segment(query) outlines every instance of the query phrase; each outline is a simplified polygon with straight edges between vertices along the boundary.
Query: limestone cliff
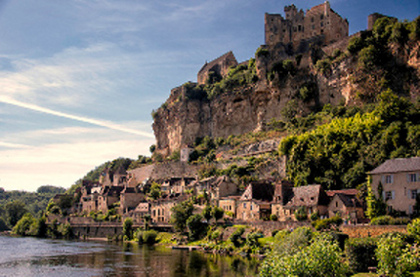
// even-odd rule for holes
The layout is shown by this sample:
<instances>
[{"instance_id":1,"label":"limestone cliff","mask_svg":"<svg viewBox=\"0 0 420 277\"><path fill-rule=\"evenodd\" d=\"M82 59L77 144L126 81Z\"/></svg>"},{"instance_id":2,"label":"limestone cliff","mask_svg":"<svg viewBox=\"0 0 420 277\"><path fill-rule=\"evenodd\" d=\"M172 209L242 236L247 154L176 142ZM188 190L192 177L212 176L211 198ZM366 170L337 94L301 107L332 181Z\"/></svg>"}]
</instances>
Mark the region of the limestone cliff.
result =
<instances>
[{"instance_id":1,"label":"limestone cliff","mask_svg":"<svg viewBox=\"0 0 420 277\"><path fill-rule=\"evenodd\" d=\"M387 59L374 61L378 64L387 64L385 69L377 67L372 71L365 65L361 66L358 52L350 53L347 49L350 40L357 38L363 39L366 34L362 32L325 46L321 35L301 42L298 51L290 52L286 44L264 45L257 50L255 57L248 64L244 63L240 64L217 84L208 81L204 84L189 83L172 90L169 98L153 115L154 119L153 128L157 141L156 152L166 156L181 148L194 145L196 138L208 136L226 138L231 135L240 135L248 132L264 130L264 125L272 120L291 120L287 117L303 116L320 108L326 104L336 105L341 104L352 105L367 101L384 89L389 88L414 100L419 97L420 61L420 42L412 40L404 44L390 43L387 49ZM234 78L242 67L243 80ZM384 79L389 81L385 86ZM215 73L209 71L209 76Z\"/></svg>"}]
</instances>

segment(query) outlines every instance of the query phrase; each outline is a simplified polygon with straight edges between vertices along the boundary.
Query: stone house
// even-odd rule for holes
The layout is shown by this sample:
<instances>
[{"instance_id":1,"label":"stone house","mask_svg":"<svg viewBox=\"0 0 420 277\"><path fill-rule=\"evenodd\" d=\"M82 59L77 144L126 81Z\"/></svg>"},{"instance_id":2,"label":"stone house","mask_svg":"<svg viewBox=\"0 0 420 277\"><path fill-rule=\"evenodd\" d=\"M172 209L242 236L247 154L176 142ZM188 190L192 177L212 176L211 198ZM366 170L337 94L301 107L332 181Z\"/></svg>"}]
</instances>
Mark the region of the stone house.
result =
<instances>
[{"instance_id":1,"label":"stone house","mask_svg":"<svg viewBox=\"0 0 420 277\"><path fill-rule=\"evenodd\" d=\"M134 222L141 223L143 222L143 217L148 214L150 214L151 204L148 202L144 200L143 201L139 203L135 209L128 212L128 216L132 218Z\"/></svg>"},{"instance_id":2,"label":"stone house","mask_svg":"<svg viewBox=\"0 0 420 277\"><path fill-rule=\"evenodd\" d=\"M321 185L307 185L309 186L293 187L290 197L290 200L283 206L283 210L284 214L279 217L281 219L285 218L286 219L296 220L294 213L298 208L304 207L309 217L313 213L318 212L321 218L328 216L328 212L329 198L323 189Z\"/></svg>"},{"instance_id":3,"label":"stone house","mask_svg":"<svg viewBox=\"0 0 420 277\"><path fill-rule=\"evenodd\" d=\"M218 176L214 181L209 183L208 192L210 195L210 199L216 201L220 199L222 197L224 197L237 194L238 190L238 188L236 184L232 182L228 176Z\"/></svg>"},{"instance_id":4,"label":"stone house","mask_svg":"<svg viewBox=\"0 0 420 277\"><path fill-rule=\"evenodd\" d=\"M275 188L273 200L271 206L271 212L276 215L279 221L285 221L290 220L290 210L286 209L285 211L284 206L286 205L288 201L289 202L293 195L293 184L287 181L283 180L275 184Z\"/></svg>"},{"instance_id":5,"label":"stone house","mask_svg":"<svg viewBox=\"0 0 420 277\"><path fill-rule=\"evenodd\" d=\"M228 196L226 197L221 197L218 201L218 207L222 208L225 212L225 213L228 212L232 213L233 217L236 217L236 213L237 201L239 200L240 196Z\"/></svg>"},{"instance_id":6,"label":"stone house","mask_svg":"<svg viewBox=\"0 0 420 277\"><path fill-rule=\"evenodd\" d=\"M205 84L209 78L210 74L214 74L216 76L221 79L227 75L230 67L234 67L238 65L238 63L232 51L229 52L214 60L208 63L206 62L203 66L199 71L197 75L197 80L198 84Z\"/></svg>"},{"instance_id":7,"label":"stone house","mask_svg":"<svg viewBox=\"0 0 420 277\"><path fill-rule=\"evenodd\" d=\"M171 212L172 207L173 207L179 203L186 200L189 196L181 195L171 195L163 199L156 200L150 203L151 204L150 208L150 212L153 224L154 223L169 223L171 219L172 211Z\"/></svg>"},{"instance_id":8,"label":"stone house","mask_svg":"<svg viewBox=\"0 0 420 277\"><path fill-rule=\"evenodd\" d=\"M99 184L88 184L90 185L82 186L81 191L81 196L80 200L81 210L80 212L87 214L88 214L92 211L97 211L99 207L98 204L98 198L102 188Z\"/></svg>"},{"instance_id":9,"label":"stone house","mask_svg":"<svg viewBox=\"0 0 420 277\"><path fill-rule=\"evenodd\" d=\"M110 206L116 203L116 202L120 201L120 195L121 193L124 189L124 187L118 186L107 186L102 188L102 190L98 197L98 210L102 211L103 215L104 214L112 207Z\"/></svg>"},{"instance_id":10,"label":"stone house","mask_svg":"<svg viewBox=\"0 0 420 277\"><path fill-rule=\"evenodd\" d=\"M411 158L400 158L387 160L382 164L368 173L371 177L371 183L372 189L376 196L379 197L380 186L382 186L382 197L385 201L388 208L388 212L397 211L406 213L408 215L412 215L417 195L420 194L420 157L413 157Z\"/></svg>"},{"instance_id":11,"label":"stone house","mask_svg":"<svg viewBox=\"0 0 420 277\"><path fill-rule=\"evenodd\" d=\"M358 190L354 189L349 189L345 190L327 191L326 193L331 198L330 202L328 206L328 216L331 217L338 215L345 220L349 220L353 223L357 223L364 219L364 212L362 202L357 198Z\"/></svg>"},{"instance_id":12,"label":"stone house","mask_svg":"<svg viewBox=\"0 0 420 277\"><path fill-rule=\"evenodd\" d=\"M271 203L270 203L273 199L274 191L274 187L271 183L263 182L254 182L249 184L245 191L242 195L238 201L236 212L236 218L240 220L247 221L252 221L261 220L269 217L271 213Z\"/></svg>"},{"instance_id":13,"label":"stone house","mask_svg":"<svg viewBox=\"0 0 420 277\"><path fill-rule=\"evenodd\" d=\"M145 185L151 178L152 173L155 167L154 165L146 165L141 167L130 170L127 171L127 185L130 187L136 187L139 185Z\"/></svg>"},{"instance_id":14,"label":"stone house","mask_svg":"<svg viewBox=\"0 0 420 277\"><path fill-rule=\"evenodd\" d=\"M265 45L291 44L294 50L297 50L303 41L312 39L318 37L322 45L327 45L340 40L348 36L349 32L349 23L333 10L332 10L328 1L324 3L313 7L305 13L302 9L298 11L294 5L287 6L283 9L287 18L283 18L280 14L265 14Z\"/></svg>"},{"instance_id":15,"label":"stone house","mask_svg":"<svg viewBox=\"0 0 420 277\"><path fill-rule=\"evenodd\" d=\"M138 188L128 187L127 186L121 191L120 196L120 209L121 213L126 213L136 208L140 202L144 201L145 200L145 196Z\"/></svg>"}]
</instances>

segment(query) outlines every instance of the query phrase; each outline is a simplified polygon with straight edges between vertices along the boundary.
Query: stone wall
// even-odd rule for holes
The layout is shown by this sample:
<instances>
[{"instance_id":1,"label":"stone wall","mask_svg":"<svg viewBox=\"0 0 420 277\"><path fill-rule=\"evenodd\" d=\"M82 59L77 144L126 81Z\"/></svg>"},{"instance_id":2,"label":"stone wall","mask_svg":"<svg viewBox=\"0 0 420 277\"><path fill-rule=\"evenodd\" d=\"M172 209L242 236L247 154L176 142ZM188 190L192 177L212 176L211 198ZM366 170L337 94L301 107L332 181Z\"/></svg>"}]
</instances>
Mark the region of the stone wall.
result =
<instances>
[{"instance_id":1,"label":"stone wall","mask_svg":"<svg viewBox=\"0 0 420 277\"><path fill-rule=\"evenodd\" d=\"M379 226L367 225L358 225L354 226L350 225L344 225L340 228L343 233L344 233L348 235L352 238L375 237L380 235L384 233L392 232L396 232L407 233L406 229L407 225L383 225Z\"/></svg>"}]
</instances>

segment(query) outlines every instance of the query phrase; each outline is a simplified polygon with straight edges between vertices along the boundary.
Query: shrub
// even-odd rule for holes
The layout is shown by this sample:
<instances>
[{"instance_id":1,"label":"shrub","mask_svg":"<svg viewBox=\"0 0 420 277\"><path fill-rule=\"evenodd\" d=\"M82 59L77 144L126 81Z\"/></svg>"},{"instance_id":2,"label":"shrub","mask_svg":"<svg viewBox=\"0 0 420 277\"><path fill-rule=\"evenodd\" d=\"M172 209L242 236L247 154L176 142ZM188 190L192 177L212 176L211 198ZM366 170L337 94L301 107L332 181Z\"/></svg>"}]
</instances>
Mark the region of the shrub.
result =
<instances>
[{"instance_id":1,"label":"shrub","mask_svg":"<svg viewBox=\"0 0 420 277\"><path fill-rule=\"evenodd\" d=\"M345 254L349 263L349 265L353 272L367 272L369 267L374 267L378 264L375 256L375 252L377 248L377 239L373 238L351 238L346 241L345 246Z\"/></svg>"},{"instance_id":2,"label":"shrub","mask_svg":"<svg viewBox=\"0 0 420 277\"><path fill-rule=\"evenodd\" d=\"M419 263L418 257L416 257L415 249L411 249L409 245L406 244L400 236L388 236L383 238L379 239L377 246L376 255L378 262L378 273L391 277L402 276L413 276L409 271L414 271Z\"/></svg>"},{"instance_id":3,"label":"shrub","mask_svg":"<svg viewBox=\"0 0 420 277\"><path fill-rule=\"evenodd\" d=\"M277 215L275 214L271 214L270 216L270 220L273 221L277 221L278 219Z\"/></svg>"},{"instance_id":4,"label":"shrub","mask_svg":"<svg viewBox=\"0 0 420 277\"><path fill-rule=\"evenodd\" d=\"M416 218L418 219L414 219L407 227L407 230L409 234L413 236L417 243L420 244L420 218Z\"/></svg>"},{"instance_id":5,"label":"shrub","mask_svg":"<svg viewBox=\"0 0 420 277\"><path fill-rule=\"evenodd\" d=\"M340 225L341 225L343 221L342 218L338 216L335 216L331 218L322 219L312 222L312 224L316 230L325 230L338 227Z\"/></svg>"},{"instance_id":6,"label":"shrub","mask_svg":"<svg viewBox=\"0 0 420 277\"><path fill-rule=\"evenodd\" d=\"M308 219L307 211L306 211L305 207L299 207L294 213L295 216L298 221L304 221Z\"/></svg>"},{"instance_id":7,"label":"shrub","mask_svg":"<svg viewBox=\"0 0 420 277\"><path fill-rule=\"evenodd\" d=\"M239 247L242 243L243 241L242 236L245 231L245 228L241 227L239 227L230 235L229 240L233 243L235 247Z\"/></svg>"},{"instance_id":8,"label":"shrub","mask_svg":"<svg viewBox=\"0 0 420 277\"><path fill-rule=\"evenodd\" d=\"M373 220L370 221L370 225L392 225L393 219L392 217L388 215L383 215L385 216L379 216L371 219Z\"/></svg>"},{"instance_id":9,"label":"shrub","mask_svg":"<svg viewBox=\"0 0 420 277\"><path fill-rule=\"evenodd\" d=\"M147 231L143 231L142 234L142 242L148 244L152 244L156 243L156 239L158 234L155 230L151 230Z\"/></svg>"},{"instance_id":10,"label":"shrub","mask_svg":"<svg viewBox=\"0 0 420 277\"><path fill-rule=\"evenodd\" d=\"M20 235L22 236L27 234L31 226L35 220L32 215L33 214L27 213L16 223L16 224L13 228L12 232L15 234Z\"/></svg>"},{"instance_id":11,"label":"shrub","mask_svg":"<svg viewBox=\"0 0 420 277\"><path fill-rule=\"evenodd\" d=\"M310 220L312 221L316 221L320 219L320 217L318 212L319 211L315 212L310 215Z\"/></svg>"},{"instance_id":12,"label":"shrub","mask_svg":"<svg viewBox=\"0 0 420 277\"><path fill-rule=\"evenodd\" d=\"M123 231L124 239L127 240L132 240L133 238L133 220L131 218L127 218L124 220L123 227Z\"/></svg>"},{"instance_id":13,"label":"shrub","mask_svg":"<svg viewBox=\"0 0 420 277\"><path fill-rule=\"evenodd\" d=\"M187 219L186 224L188 228L188 231L189 237L191 240L195 240L199 239L201 235L205 232L206 226L202 221L203 221L203 217L199 214L194 214L196 215L192 215Z\"/></svg>"},{"instance_id":14,"label":"shrub","mask_svg":"<svg viewBox=\"0 0 420 277\"><path fill-rule=\"evenodd\" d=\"M257 57L267 57L269 55L269 51L267 49L260 47L259 47L256 52L255 55Z\"/></svg>"}]
</instances>

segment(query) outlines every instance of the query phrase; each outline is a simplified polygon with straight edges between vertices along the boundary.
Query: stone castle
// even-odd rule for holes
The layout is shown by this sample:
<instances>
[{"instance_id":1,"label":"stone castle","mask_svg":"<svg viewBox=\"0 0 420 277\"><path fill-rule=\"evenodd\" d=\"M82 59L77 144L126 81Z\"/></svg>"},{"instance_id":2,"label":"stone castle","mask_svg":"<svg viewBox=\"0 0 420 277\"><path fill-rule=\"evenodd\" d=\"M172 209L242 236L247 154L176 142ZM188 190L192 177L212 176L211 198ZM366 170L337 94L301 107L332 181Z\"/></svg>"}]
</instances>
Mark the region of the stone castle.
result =
<instances>
[{"instance_id":1,"label":"stone castle","mask_svg":"<svg viewBox=\"0 0 420 277\"><path fill-rule=\"evenodd\" d=\"M279 14L265 14L265 45L275 45L280 43L285 44L291 44L294 50L298 49L301 42L316 37L321 37L323 45L328 45L347 37L349 34L349 23L333 10L332 10L328 1L324 3L316 6L307 11L306 14L302 10L298 10L294 5L286 6L284 9L286 18L284 18Z\"/></svg>"}]
</instances>

